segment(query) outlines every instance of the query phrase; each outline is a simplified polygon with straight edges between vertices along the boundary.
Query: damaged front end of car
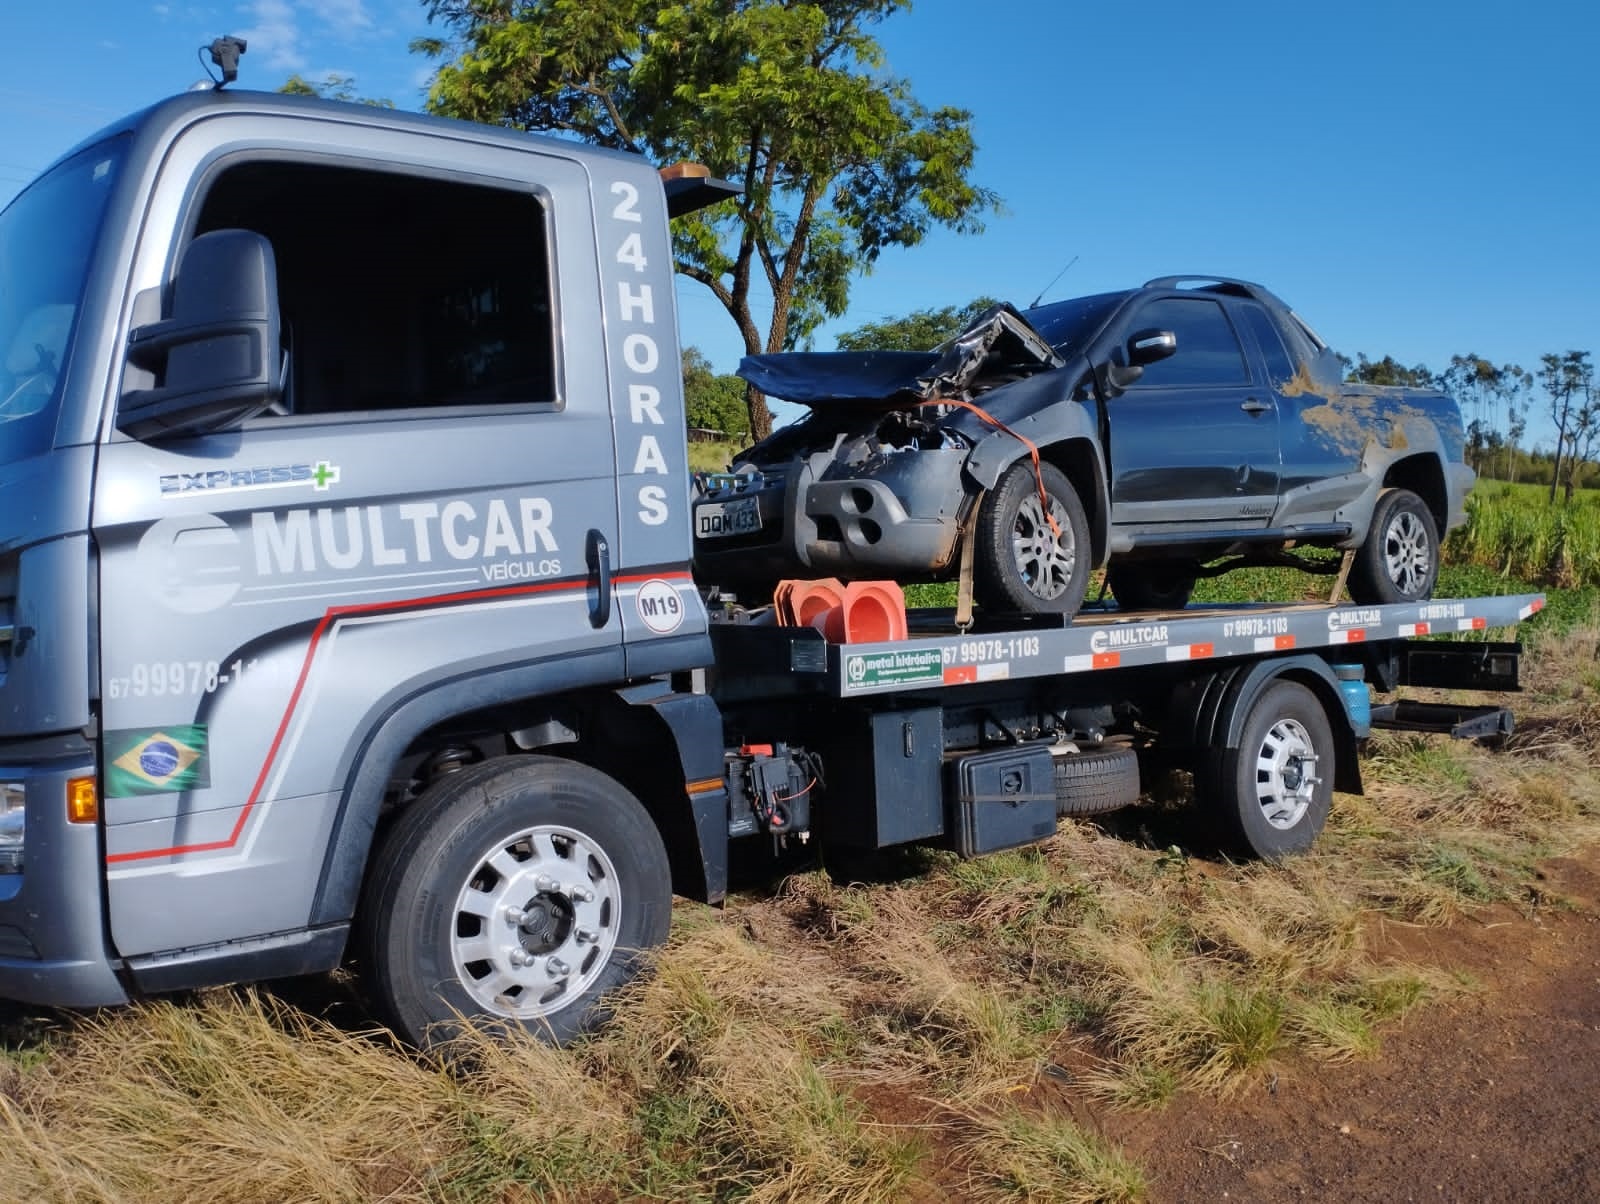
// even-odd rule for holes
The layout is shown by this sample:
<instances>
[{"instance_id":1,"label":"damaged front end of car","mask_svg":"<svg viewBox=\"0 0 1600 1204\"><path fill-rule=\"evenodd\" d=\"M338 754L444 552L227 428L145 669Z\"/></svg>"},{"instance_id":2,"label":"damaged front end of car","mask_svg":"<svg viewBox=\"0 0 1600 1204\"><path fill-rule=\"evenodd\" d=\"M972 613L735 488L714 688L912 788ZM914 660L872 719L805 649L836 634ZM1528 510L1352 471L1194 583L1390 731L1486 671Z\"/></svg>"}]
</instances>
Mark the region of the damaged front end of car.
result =
<instances>
[{"instance_id":1,"label":"damaged front end of car","mask_svg":"<svg viewBox=\"0 0 1600 1204\"><path fill-rule=\"evenodd\" d=\"M792 353L744 358L738 374L770 396L810 407L810 414L737 455L731 472L704 477L694 505L697 574L703 583L752 596L785 577L893 578L904 581L941 579L955 573L960 536L987 482L972 473L973 450L1013 422L1065 397L1062 381L1049 379L1064 361L1013 308L1000 304L983 313L945 346L933 352Z\"/></svg>"}]
</instances>

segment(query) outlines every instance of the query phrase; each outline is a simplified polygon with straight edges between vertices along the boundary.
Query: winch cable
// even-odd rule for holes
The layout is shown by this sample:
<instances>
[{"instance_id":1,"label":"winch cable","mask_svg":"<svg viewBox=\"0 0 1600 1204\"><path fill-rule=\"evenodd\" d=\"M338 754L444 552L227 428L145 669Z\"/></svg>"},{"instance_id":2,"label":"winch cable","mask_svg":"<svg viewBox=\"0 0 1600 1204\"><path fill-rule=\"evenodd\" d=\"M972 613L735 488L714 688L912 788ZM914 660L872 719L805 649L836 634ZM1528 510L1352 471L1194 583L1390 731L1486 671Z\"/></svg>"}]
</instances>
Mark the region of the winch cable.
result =
<instances>
[{"instance_id":1,"label":"winch cable","mask_svg":"<svg viewBox=\"0 0 1600 1204\"><path fill-rule=\"evenodd\" d=\"M1018 433L974 403L956 398L938 398L918 403L918 408L943 405L959 407L972 413L981 421L1015 438L1027 448L1031 459L1043 513L1056 539L1060 540L1062 531L1052 511L1050 500L1042 479L1041 458L1037 445L1025 436Z\"/></svg>"}]
</instances>

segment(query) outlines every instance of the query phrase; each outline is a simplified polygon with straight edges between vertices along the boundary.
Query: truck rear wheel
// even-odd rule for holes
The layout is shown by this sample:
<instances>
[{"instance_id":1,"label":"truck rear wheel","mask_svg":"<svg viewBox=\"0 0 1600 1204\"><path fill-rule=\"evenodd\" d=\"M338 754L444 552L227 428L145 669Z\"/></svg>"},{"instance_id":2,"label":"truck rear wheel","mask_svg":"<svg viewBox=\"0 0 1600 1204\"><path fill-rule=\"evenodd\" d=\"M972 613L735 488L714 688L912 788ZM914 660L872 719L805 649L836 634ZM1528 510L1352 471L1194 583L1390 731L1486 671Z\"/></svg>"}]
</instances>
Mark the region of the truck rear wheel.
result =
<instances>
[{"instance_id":1,"label":"truck rear wheel","mask_svg":"<svg viewBox=\"0 0 1600 1204\"><path fill-rule=\"evenodd\" d=\"M1155 611L1180 610L1187 607L1197 581L1191 568L1182 562L1113 562L1107 569L1108 586L1121 611Z\"/></svg>"},{"instance_id":2,"label":"truck rear wheel","mask_svg":"<svg viewBox=\"0 0 1600 1204\"><path fill-rule=\"evenodd\" d=\"M450 1039L463 1019L484 1021L490 1028L523 1027L560 1045L594 1026L602 997L637 973L640 951L664 941L670 924L671 890L667 858L659 833L643 806L616 782L591 767L545 756L499 758L449 774L401 814L379 849L362 898L362 970L368 990L403 1038L423 1049Z\"/></svg>"},{"instance_id":3,"label":"truck rear wheel","mask_svg":"<svg viewBox=\"0 0 1600 1204\"><path fill-rule=\"evenodd\" d=\"M1415 602L1431 598L1439 569L1440 541L1434 517L1422 498L1408 489L1390 488L1381 492L1374 509L1368 536L1356 552L1347 583L1352 601L1364 605Z\"/></svg>"},{"instance_id":4,"label":"truck rear wheel","mask_svg":"<svg viewBox=\"0 0 1600 1204\"><path fill-rule=\"evenodd\" d=\"M1332 802L1335 750L1331 725L1321 702L1304 684L1280 679L1265 688L1249 706L1237 747L1225 749L1214 764L1208 793L1228 838L1239 852L1272 861L1308 849L1324 827Z\"/></svg>"}]
</instances>

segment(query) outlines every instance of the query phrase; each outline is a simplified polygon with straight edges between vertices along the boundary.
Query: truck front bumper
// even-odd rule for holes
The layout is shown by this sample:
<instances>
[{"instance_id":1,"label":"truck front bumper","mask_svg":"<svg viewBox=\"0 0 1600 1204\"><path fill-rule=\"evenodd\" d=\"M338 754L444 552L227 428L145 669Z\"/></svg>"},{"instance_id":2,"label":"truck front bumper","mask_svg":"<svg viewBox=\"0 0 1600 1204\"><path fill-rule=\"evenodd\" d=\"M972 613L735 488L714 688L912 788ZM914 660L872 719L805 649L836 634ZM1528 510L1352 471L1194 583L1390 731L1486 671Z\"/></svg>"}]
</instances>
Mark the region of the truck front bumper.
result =
<instances>
[{"instance_id":1,"label":"truck front bumper","mask_svg":"<svg viewBox=\"0 0 1600 1204\"><path fill-rule=\"evenodd\" d=\"M0 997L35 1005L86 1007L126 1003L129 997L110 954L105 919L103 857L99 825L67 823L67 783L73 778L95 775L94 749L79 735L0 743L0 782L22 785L24 793L24 840L21 872L0 873Z\"/></svg>"}]
</instances>

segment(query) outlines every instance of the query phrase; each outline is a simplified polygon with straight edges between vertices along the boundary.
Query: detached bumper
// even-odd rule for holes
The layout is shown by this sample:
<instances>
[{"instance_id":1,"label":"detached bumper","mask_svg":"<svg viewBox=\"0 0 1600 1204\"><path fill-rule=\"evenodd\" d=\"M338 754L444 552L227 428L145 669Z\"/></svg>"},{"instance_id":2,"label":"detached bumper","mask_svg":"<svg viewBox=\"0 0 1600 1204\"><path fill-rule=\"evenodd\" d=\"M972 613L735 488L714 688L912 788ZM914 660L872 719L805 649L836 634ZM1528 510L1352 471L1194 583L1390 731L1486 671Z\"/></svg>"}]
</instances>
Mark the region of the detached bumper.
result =
<instances>
[{"instance_id":1,"label":"detached bumper","mask_svg":"<svg viewBox=\"0 0 1600 1204\"><path fill-rule=\"evenodd\" d=\"M40 1005L86 1007L125 1003L129 1000L109 951L105 925L103 861L99 826L66 822L67 781L96 771L92 748L79 736L26 741L0 743L0 782L21 783L25 792L25 837L22 872L0 874L0 998Z\"/></svg>"}]
</instances>

